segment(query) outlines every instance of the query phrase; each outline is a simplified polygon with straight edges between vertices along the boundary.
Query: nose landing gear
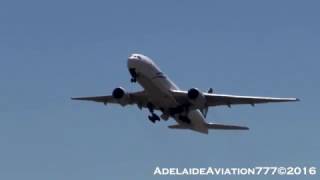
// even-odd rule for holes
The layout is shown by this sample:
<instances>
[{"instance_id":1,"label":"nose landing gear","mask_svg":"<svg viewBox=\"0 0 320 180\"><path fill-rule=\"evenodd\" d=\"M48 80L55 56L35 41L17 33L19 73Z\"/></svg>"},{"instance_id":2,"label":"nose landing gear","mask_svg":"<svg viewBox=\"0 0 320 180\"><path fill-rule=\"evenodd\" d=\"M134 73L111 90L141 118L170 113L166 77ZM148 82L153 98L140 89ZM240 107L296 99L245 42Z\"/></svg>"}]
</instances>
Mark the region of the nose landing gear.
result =
<instances>
[{"instance_id":1,"label":"nose landing gear","mask_svg":"<svg viewBox=\"0 0 320 180\"><path fill-rule=\"evenodd\" d=\"M132 77L130 81L133 83L137 82L137 79L138 75L135 69L136 68L130 68L129 71Z\"/></svg>"}]
</instances>

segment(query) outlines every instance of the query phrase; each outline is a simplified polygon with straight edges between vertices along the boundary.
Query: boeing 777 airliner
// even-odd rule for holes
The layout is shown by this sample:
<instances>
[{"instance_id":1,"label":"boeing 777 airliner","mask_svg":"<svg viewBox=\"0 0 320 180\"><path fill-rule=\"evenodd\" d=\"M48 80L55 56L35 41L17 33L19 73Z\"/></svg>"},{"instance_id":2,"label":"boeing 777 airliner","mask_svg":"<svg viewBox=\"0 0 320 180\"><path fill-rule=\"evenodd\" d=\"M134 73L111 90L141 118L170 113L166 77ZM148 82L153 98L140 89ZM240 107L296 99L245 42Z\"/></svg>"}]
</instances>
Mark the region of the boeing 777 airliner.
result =
<instances>
[{"instance_id":1,"label":"boeing 777 airliner","mask_svg":"<svg viewBox=\"0 0 320 180\"><path fill-rule=\"evenodd\" d=\"M188 129L207 134L209 129L232 130L248 130L248 127L213 123L209 123L205 120L209 107L223 105L229 106L237 104L248 104L253 105L261 103L278 102L298 101L298 98L283 98L265 97L243 96L220 94L215 94L211 88L206 92L202 92L196 88L192 88L187 91L180 90L160 69L149 57L141 54L132 54L128 59L128 69L131 75L131 82L137 82L142 86L144 90L137 92L126 92L124 88L120 87L114 89L112 95L104 96L85 97L71 98L74 100L85 100L99 102L106 104L111 103L119 104L123 106L135 104L141 109L146 107L150 111L149 120L154 123L161 120L159 119L167 120L171 117L175 120L177 124L168 126L169 128L176 129ZM160 118L155 112L155 110L161 111Z\"/></svg>"}]
</instances>

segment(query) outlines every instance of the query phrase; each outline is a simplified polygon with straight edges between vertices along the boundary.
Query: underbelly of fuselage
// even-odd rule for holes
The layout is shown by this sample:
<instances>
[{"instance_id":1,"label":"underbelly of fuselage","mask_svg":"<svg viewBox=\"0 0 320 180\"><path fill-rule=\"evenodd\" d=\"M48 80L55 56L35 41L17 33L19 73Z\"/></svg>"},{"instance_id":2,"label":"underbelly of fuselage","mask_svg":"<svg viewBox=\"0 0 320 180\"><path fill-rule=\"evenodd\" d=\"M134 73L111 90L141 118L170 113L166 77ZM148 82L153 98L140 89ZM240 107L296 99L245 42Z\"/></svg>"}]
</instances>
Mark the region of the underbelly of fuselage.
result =
<instances>
[{"instance_id":1,"label":"underbelly of fuselage","mask_svg":"<svg viewBox=\"0 0 320 180\"><path fill-rule=\"evenodd\" d=\"M143 75L139 75L137 79L138 83L145 89L145 91L148 95L148 101L153 104L153 106L157 109L163 109L174 108L179 105L173 96L170 91L171 86L170 82L163 77L156 77L150 78Z\"/></svg>"}]
</instances>

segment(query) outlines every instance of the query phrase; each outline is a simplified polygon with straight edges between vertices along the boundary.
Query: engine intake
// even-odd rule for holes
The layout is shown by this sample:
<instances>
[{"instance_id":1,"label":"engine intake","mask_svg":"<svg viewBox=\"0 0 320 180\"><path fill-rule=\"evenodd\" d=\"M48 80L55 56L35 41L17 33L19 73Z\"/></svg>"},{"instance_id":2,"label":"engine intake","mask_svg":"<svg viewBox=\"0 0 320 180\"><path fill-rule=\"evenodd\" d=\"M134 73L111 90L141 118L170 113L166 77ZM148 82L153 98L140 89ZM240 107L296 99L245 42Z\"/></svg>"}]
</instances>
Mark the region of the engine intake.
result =
<instances>
[{"instance_id":1,"label":"engine intake","mask_svg":"<svg viewBox=\"0 0 320 180\"><path fill-rule=\"evenodd\" d=\"M198 89L194 88L191 88L188 92L188 97L189 99L194 100L198 97L200 93Z\"/></svg>"},{"instance_id":2,"label":"engine intake","mask_svg":"<svg viewBox=\"0 0 320 180\"><path fill-rule=\"evenodd\" d=\"M187 94L189 101L193 106L194 108L199 109L203 109L206 105L206 99L202 92L195 88L191 88L188 92Z\"/></svg>"},{"instance_id":3,"label":"engine intake","mask_svg":"<svg viewBox=\"0 0 320 180\"><path fill-rule=\"evenodd\" d=\"M117 87L119 88L115 88L112 93L113 98L117 100L116 101L121 105L124 106L130 103L130 97L122 87Z\"/></svg>"},{"instance_id":4,"label":"engine intake","mask_svg":"<svg viewBox=\"0 0 320 180\"><path fill-rule=\"evenodd\" d=\"M116 99L121 99L125 94L125 92L123 88L119 87L120 88L115 88L113 91L112 96Z\"/></svg>"}]
</instances>

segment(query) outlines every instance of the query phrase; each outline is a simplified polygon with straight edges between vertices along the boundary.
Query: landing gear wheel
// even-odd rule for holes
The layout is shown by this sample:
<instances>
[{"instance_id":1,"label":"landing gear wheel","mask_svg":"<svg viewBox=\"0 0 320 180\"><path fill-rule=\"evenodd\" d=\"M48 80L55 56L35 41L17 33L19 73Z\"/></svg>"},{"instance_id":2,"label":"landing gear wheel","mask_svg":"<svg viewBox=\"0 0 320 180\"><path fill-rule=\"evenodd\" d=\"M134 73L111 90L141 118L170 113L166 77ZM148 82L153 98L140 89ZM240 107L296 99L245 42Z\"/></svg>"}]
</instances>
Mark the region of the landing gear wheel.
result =
<instances>
[{"instance_id":1,"label":"landing gear wheel","mask_svg":"<svg viewBox=\"0 0 320 180\"><path fill-rule=\"evenodd\" d=\"M160 121L160 117L156 114L154 112L154 107L152 103L147 103L147 107L151 114L151 115L148 116L149 120L154 123L156 122L154 121Z\"/></svg>"},{"instance_id":2,"label":"landing gear wheel","mask_svg":"<svg viewBox=\"0 0 320 180\"><path fill-rule=\"evenodd\" d=\"M148 116L148 119L153 123L155 123L156 120L152 117L154 116Z\"/></svg>"},{"instance_id":3,"label":"landing gear wheel","mask_svg":"<svg viewBox=\"0 0 320 180\"><path fill-rule=\"evenodd\" d=\"M136 78L131 78L130 82L131 80L131 83L136 83L137 82Z\"/></svg>"},{"instance_id":4,"label":"landing gear wheel","mask_svg":"<svg viewBox=\"0 0 320 180\"><path fill-rule=\"evenodd\" d=\"M155 121L160 121L160 117L157 115L153 113L153 114L148 116L148 119L153 123L157 122Z\"/></svg>"},{"instance_id":5,"label":"landing gear wheel","mask_svg":"<svg viewBox=\"0 0 320 180\"><path fill-rule=\"evenodd\" d=\"M152 116L156 121L160 121L160 117L157 115L153 113Z\"/></svg>"}]
</instances>

